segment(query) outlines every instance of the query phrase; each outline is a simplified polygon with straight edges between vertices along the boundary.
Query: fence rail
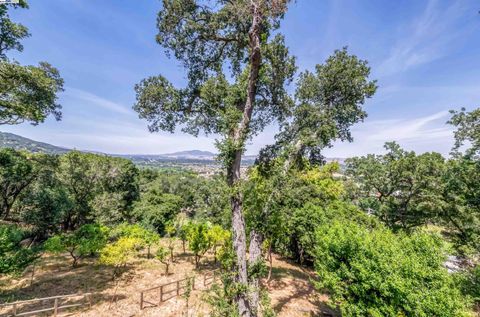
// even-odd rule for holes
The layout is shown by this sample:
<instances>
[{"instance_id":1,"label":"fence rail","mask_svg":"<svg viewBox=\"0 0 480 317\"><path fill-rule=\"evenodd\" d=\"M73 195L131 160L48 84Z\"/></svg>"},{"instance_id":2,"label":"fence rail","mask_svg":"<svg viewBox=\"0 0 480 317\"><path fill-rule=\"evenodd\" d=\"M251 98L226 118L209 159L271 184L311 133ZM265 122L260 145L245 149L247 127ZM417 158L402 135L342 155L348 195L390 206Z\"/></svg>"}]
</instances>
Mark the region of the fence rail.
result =
<instances>
[{"instance_id":1,"label":"fence rail","mask_svg":"<svg viewBox=\"0 0 480 317\"><path fill-rule=\"evenodd\" d=\"M0 313L0 317L13 316L27 316L34 315L45 312L53 311L53 316L57 316L60 310L70 308L83 306L88 305L90 308L92 304L92 297L93 293L83 293L79 294L74 294L64 295L49 297L27 300L19 301L8 303L0 304L0 308L6 308L11 307L10 311L6 313ZM26 310L22 312L21 310L25 310L23 306L30 304L42 303L47 301L53 301L53 306L45 308L33 310ZM62 304L63 300L70 299L78 297L81 302L70 304L66 303Z\"/></svg>"},{"instance_id":2,"label":"fence rail","mask_svg":"<svg viewBox=\"0 0 480 317\"><path fill-rule=\"evenodd\" d=\"M152 306L160 306L162 302L164 302L170 299L180 295L184 293L188 286L188 280L192 281L190 285L192 290L195 290L197 276L192 276L194 277L189 277L178 280L157 286L151 288L145 289L140 292L140 310L144 310L145 306L144 304L148 304ZM207 272L207 273L203 275L203 286L204 288L214 283L217 275L217 270ZM158 296L158 300L154 303L146 299L146 294L157 291ZM173 289L168 287L172 285L176 285Z\"/></svg>"}]
</instances>

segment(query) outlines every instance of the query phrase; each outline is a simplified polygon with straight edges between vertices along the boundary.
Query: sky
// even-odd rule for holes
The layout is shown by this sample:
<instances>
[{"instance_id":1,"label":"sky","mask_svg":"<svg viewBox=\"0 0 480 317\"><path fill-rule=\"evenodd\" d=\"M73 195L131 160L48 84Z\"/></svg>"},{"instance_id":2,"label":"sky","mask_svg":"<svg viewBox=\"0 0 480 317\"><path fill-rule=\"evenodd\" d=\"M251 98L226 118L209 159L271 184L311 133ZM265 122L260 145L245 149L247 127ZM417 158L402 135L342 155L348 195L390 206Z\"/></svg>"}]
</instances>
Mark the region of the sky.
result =
<instances>
[{"instance_id":1,"label":"sky","mask_svg":"<svg viewBox=\"0 0 480 317\"><path fill-rule=\"evenodd\" d=\"M296 56L299 71L312 70L336 50L348 45L349 52L368 61L372 70L370 78L378 81L378 91L364 106L369 118L352 127L353 143L338 143L324 152L327 157L347 157L383 152L384 142L396 141L405 148L420 153L434 151L448 155L453 143L453 129L445 123L449 118L449 109L472 108L480 107L480 2L476 0L401 0L395 1L373 0L296 0L291 3L280 29L292 54ZM215 136L196 138L184 133L149 133L146 121L141 120L132 109L135 99L134 85L145 77L161 74L177 86L186 85L185 72L178 61L167 58L162 47L155 43L157 13L161 8L161 0L29 0L30 9L10 11L12 19L27 26L33 36L23 41L25 51L9 53L9 57L23 64L36 64L44 60L58 68L65 81L65 91L58 96L63 108L63 119L57 122L52 118L37 126L26 124L0 127L1 131L14 133L36 140L64 147L118 154L154 154L196 149L216 152L214 144ZM262 146L272 143L277 127L273 125L248 143L247 154L256 154Z\"/></svg>"}]
</instances>

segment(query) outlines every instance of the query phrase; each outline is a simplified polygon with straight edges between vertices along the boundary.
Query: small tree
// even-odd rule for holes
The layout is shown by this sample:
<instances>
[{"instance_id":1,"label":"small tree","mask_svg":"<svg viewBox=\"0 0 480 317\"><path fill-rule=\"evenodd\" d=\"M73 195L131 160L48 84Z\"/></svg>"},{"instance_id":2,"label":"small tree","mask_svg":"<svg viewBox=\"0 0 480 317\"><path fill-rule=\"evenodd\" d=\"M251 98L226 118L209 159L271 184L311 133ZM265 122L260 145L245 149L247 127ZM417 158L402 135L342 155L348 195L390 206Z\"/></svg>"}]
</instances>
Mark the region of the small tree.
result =
<instances>
[{"instance_id":1,"label":"small tree","mask_svg":"<svg viewBox=\"0 0 480 317\"><path fill-rule=\"evenodd\" d=\"M165 275L168 275L169 273L169 267L171 262L168 258L169 252L167 249L162 246L159 245L156 253L156 257L159 261L165 265Z\"/></svg>"},{"instance_id":2,"label":"small tree","mask_svg":"<svg viewBox=\"0 0 480 317\"><path fill-rule=\"evenodd\" d=\"M168 248L170 252L170 259L172 263L174 260L174 250L175 244L174 246L175 238L175 234L176 230L175 226L171 223L170 223L166 225L165 229L168 239Z\"/></svg>"},{"instance_id":3,"label":"small tree","mask_svg":"<svg viewBox=\"0 0 480 317\"><path fill-rule=\"evenodd\" d=\"M188 222L178 227L177 234L180 239L181 239L182 243L183 252L185 255L186 251L186 242L188 239L188 237L189 231L191 227L191 223Z\"/></svg>"},{"instance_id":4,"label":"small tree","mask_svg":"<svg viewBox=\"0 0 480 317\"><path fill-rule=\"evenodd\" d=\"M133 260L137 256L138 252L138 248L142 246L142 242L140 239L132 237L122 237L114 242L107 245L101 250L100 255L100 263L114 266L113 279L116 277L120 269L125 268L127 264Z\"/></svg>"},{"instance_id":5,"label":"small tree","mask_svg":"<svg viewBox=\"0 0 480 317\"><path fill-rule=\"evenodd\" d=\"M147 229L137 224L131 224L123 223L116 227L112 232L111 237L115 238L124 237L129 237L138 239L142 246L147 248L147 258L150 258L151 252L151 246L155 244L160 240L160 236L155 231Z\"/></svg>"},{"instance_id":6,"label":"small tree","mask_svg":"<svg viewBox=\"0 0 480 317\"><path fill-rule=\"evenodd\" d=\"M188 240L190 249L194 252L195 260L195 267L198 268L199 262L201 257L210 249L211 245L211 241L210 241L208 232L209 230L207 223L192 223L191 228L188 234Z\"/></svg>"},{"instance_id":7,"label":"small tree","mask_svg":"<svg viewBox=\"0 0 480 317\"><path fill-rule=\"evenodd\" d=\"M213 248L214 258L215 264L217 260L217 248L222 246L230 237L230 233L229 231L222 228L221 226L217 225L213 225L208 231L207 235L211 245Z\"/></svg>"},{"instance_id":8,"label":"small tree","mask_svg":"<svg viewBox=\"0 0 480 317\"><path fill-rule=\"evenodd\" d=\"M107 236L108 228L94 224L88 224L83 226L71 233L66 233L54 236L48 239L45 243L45 250L56 253L64 252L68 252L73 259L72 266L75 267L79 259L83 258L87 256L93 255L104 247L107 241Z\"/></svg>"}]
</instances>

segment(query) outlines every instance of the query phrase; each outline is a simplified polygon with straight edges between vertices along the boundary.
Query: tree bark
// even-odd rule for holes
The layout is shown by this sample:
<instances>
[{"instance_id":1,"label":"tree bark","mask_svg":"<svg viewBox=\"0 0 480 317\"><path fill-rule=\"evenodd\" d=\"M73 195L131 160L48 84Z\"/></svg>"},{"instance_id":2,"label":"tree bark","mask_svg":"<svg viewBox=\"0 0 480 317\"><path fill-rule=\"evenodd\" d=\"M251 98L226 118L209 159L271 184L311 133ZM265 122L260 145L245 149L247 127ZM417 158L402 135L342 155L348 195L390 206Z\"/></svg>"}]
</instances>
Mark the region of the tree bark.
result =
<instances>
[{"instance_id":1,"label":"tree bark","mask_svg":"<svg viewBox=\"0 0 480 317\"><path fill-rule=\"evenodd\" d=\"M263 235L253 229L250 234L249 259L249 263L250 267L258 265L262 262L262 252L261 248L263 241ZM250 289L251 291L250 296L251 316L258 316L259 298L260 298L259 287L259 277L257 273L256 275L252 276L250 282Z\"/></svg>"},{"instance_id":2,"label":"tree bark","mask_svg":"<svg viewBox=\"0 0 480 317\"><path fill-rule=\"evenodd\" d=\"M232 226L233 246L236 257L236 268L237 272L236 281L246 291L241 291L237 296L236 301L238 305L239 316L244 317L252 317L247 288L249 287L247 271L246 240L245 222L242 210L243 198L239 190L235 188L239 184L240 176L241 157L243 153L245 141L248 135L249 126L253 110L256 94L259 71L261 63L261 54L260 43L261 25L263 17L261 13L260 4L255 0L251 0L252 24L249 31L250 53L250 57L249 61L250 67L248 81L246 102L243 108L243 116L236 129L234 129L231 139L235 147L235 151L233 154L233 161L227 169L227 180L230 187L234 188L230 199L232 211Z\"/></svg>"}]
</instances>

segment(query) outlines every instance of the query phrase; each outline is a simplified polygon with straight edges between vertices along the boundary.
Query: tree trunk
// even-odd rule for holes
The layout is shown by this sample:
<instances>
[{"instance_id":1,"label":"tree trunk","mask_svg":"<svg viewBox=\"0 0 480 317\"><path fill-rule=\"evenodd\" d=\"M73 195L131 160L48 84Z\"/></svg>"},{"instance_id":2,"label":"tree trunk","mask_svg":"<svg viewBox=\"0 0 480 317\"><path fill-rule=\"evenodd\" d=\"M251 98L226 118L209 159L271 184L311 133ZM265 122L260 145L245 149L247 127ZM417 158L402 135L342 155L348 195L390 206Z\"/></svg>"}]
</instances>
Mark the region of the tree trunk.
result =
<instances>
[{"instance_id":1,"label":"tree trunk","mask_svg":"<svg viewBox=\"0 0 480 317\"><path fill-rule=\"evenodd\" d=\"M249 125L253 111L257 88L257 84L261 60L260 38L261 30L261 26L263 18L260 6L260 1L251 0L252 24L248 34L249 38L250 52L249 61L250 67L247 88L247 96L245 104L243 108L243 115L241 120L230 137L230 139L235 147L235 151L232 155L232 162L227 168L227 180L230 187L234 188L231 195L230 200L232 211L232 224L233 246L236 257L236 281L242 289L248 290L248 284L246 246L246 238L245 223L242 208L243 198L239 190L235 188L237 186L240 179L240 173L241 159L244 149L245 141L248 135ZM236 298L240 317L248 317L252 316L247 291L239 292Z\"/></svg>"},{"instance_id":2,"label":"tree trunk","mask_svg":"<svg viewBox=\"0 0 480 317\"><path fill-rule=\"evenodd\" d=\"M270 243L268 250L268 254L269 268L267 279L266 281L268 284L271 278L273 265L272 251L272 247Z\"/></svg>"},{"instance_id":3,"label":"tree trunk","mask_svg":"<svg viewBox=\"0 0 480 317\"><path fill-rule=\"evenodd\" d=\"M262 255L261 248L263 241L263 235L255 230L252 230L250 234L249 259L249 266L253 267L261 264L262 260ZM251 316L258 316L259 298L260 298L259 293L259 279L258 272L254 272L257 273L251 277L250 284L250 289L251 293L250 296Z\"/></svg>"}]
</instances>

